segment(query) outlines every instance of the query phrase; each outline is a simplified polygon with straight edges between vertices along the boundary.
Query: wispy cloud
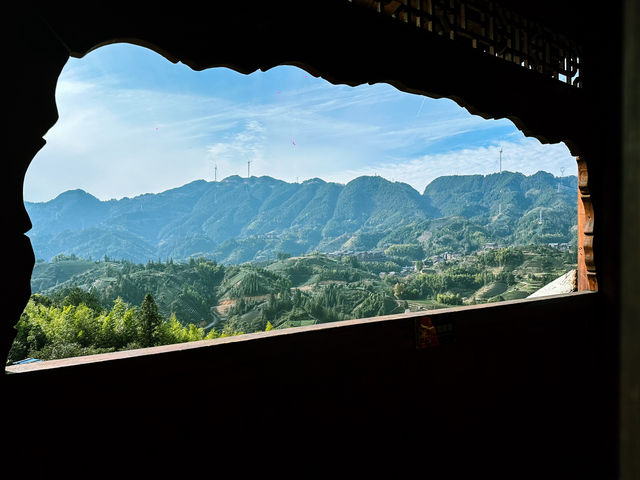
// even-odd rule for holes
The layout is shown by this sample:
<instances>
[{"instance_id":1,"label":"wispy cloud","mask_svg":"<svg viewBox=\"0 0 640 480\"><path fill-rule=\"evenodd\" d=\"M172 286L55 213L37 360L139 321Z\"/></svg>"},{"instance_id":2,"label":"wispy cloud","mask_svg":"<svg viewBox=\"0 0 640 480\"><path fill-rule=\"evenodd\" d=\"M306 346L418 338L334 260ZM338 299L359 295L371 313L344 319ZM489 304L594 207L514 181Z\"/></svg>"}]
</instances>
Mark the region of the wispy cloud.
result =
<instances>
[{"instance_id":1,"label":"wispy cloud","mask_svg":"<svg viewBox=\"0 0 640 480\"><path fill-rule=\"evenodd\" d=\"M214 144L207 147L207 153L209 154L211 162L219 169L221 173L226 172L227 176L234 174L239 174L242 168L249 162L258 162L262 161L265 147L265 128L258 120L246 120L241 130L235 133L230 134L228 139Z\"/></svg>"},{"instance_id":2,"label":"wispy cloud","mask_svg":"<svg viewBox=\"0 0 640 480\"><path fill-rule=\"evenodd\" d=\"M432 181L440 175L464 175L477 174L486 175L499 172L499 150L503 149L502 162L502 170L520 172L526 175L530 175L542 170L558 175L575 175L577 171L577 164L564 144L542 145L536 139L524 138L519 140L503 142L489 146L463 149L434 155L425 155L413 158L400 159L394 162L384 162L364 168L347 170L326 177L327 180L345 183L356 177L363 175L379 175L391 180L409 184L420 192Z\"/></svg>"},{"instance_id":3,"label":"wispy cloud","mask_svg":"<svg viewBox=\"0 0 640 480\"><path fill-rule=\"evenodd\" d=\"M289 66L245 76L221 68L198 73L169 63L157 55L139 48L119 46L119 56L109 59L109 46L79 60L71 59L58 81L56 96L61 119L46 135L47 144L35 158L25 180L25 199L35 201L47 200L67 189L82 188L103 199L157 192L201 178L213 179L213 164L218 165L218 179L235 174L245 175L247 161L252 161L251 174L268 175L290 181L316 177L345 183L359 175L377 174L408 183L421 192L426 184L438 175L493 172L497 169L498 148L503 145L504 168L529 173L542 169L558 174L561 166L569 172L575 163L564 145L540 145L538 141L526 138L507 120L487 121L468 113L448 99L435 100L401 93L389 85L336 86ZM119 68L123 53L132 52L133 58Z\"/></svg>"}]
</instances>

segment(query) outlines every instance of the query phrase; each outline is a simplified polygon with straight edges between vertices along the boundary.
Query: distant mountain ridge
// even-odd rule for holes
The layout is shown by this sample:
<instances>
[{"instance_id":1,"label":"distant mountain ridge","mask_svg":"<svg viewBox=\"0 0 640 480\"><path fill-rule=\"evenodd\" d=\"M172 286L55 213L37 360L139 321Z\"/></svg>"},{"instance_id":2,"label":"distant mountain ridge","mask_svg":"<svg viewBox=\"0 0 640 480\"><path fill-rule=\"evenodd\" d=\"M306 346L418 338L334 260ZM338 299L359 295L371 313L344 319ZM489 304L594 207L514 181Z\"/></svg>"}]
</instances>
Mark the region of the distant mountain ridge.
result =
<instances>
[{"instance_id":1,"label":"distant mountain ridge","mask_svg":"<svg viewBox=\"0 0 640 480\"><path fill-rule=\"evenodd\" d=\"M156 194L148 194L117 200L102 201L82 190L70 190L47 202L38 203L24 202L34 227L28 233L37 259L49 260L59 254L98 258L108 257L142 263L150 260L171 258L178 260L201 255L227 264L272 258L280 251L296 255L317 250L324 252L384 248L395 243L422 243L427 253L444 249L471 251L490 241L507 244L570 242L575 238L577 178L573 176L559 178L543 171L527 177L520 173L504 172L490 175L442 176L429 183L422 195L407 184L375 176L361 176L344 185L313 178L301 183L289 183L266 176L245 178L232 176L218 182L199 180Z\"/></svg>"}]
</instances>

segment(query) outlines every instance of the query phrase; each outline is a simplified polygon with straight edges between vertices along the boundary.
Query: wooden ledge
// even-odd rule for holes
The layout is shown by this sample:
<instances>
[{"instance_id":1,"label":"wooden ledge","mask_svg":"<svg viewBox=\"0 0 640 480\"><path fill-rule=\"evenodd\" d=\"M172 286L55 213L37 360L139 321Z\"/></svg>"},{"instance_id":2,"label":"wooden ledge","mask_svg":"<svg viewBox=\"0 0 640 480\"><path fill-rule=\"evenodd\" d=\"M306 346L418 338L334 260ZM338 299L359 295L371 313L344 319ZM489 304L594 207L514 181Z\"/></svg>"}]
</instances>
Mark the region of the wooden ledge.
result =
<instances>
[{"instance_id":1,"label":"wooden ledge","mask_svg":"<svg viewBox=\"0 0 640 480\"><path fill-rule=\"evenodd\" d=\"M250 342L273 337L280 337L292 335L302 335L317 331L337 330L343 328L422 318L426 316L433 317L444 316L480 310L489 310L498 309L514 305L547 303L559 299L598 294L592 291L582 291L536 298L532 297L493 303L472 305L383 316L349 320L276 330L246 334L215 339L189 342L123 351L36 362L5 367L6 374L15 374L91 364L137 358L169 353L213 347L220 345Z\"/></svg>"}]
</instances>

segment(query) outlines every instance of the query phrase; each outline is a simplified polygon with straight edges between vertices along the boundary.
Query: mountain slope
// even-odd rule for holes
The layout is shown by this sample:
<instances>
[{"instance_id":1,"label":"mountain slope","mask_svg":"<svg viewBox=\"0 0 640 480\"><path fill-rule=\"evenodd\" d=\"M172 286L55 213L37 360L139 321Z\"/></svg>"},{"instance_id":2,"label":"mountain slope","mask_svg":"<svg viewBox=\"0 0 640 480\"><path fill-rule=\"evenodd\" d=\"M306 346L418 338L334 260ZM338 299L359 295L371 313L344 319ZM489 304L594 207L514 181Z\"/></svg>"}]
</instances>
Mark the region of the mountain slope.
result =
<instances>
[{"instance_id":1,"label":"mountain slope","mask_svg":"<svg viewBox=\"0 0 640 480\"><path fill-rule=\"evenodd\" d=\"M397 243L423 243L426 252L458 249L469 252L491 241L507 244L520 243L569 242L575 237L577 181L575 177L557 178L543 171L529 177L519 173L503 172L499 174L439 177L426 187L422 195L407 184L389 181L376 175L359 177L344 185L313 179L300 183L289 183L269 177L229 177L219 182L196 181L164 192L104 202L81 190L66 191L49 202L24 204L34 224L29 234L37 258L47 260L59 254L73 254L86 258L108 257L142 263L150 259L182 259L202 255L228 264L273 258L278 251L299 254L314 251L369 250Z\"/></svg>"}]
</instances>

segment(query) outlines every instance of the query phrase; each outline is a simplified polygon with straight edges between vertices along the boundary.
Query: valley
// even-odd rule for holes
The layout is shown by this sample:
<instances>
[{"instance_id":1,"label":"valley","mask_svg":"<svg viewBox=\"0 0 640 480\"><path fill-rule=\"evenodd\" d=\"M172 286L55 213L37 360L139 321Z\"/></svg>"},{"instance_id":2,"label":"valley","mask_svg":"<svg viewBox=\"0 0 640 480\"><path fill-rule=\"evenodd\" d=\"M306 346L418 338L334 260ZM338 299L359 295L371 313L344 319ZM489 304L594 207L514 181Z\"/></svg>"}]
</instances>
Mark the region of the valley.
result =
<instances>
[{"instance_id":1,"label":"valley","mask_svg":"<svg viewBox=\"0 0 640 480\"><path fill-rule=\"evenodd\" d=\"M422 194L405 184L378 177L358 177L344 186L314 179L299 183L288 183L268 177L230 177L220 182L197 181L166 192L103 202L81 190L67 191L47 203L24 203L34 224L29 234L37 260L31 276L32 295L17 326L18 333L9 356L10 363L31 357L42 360L115 351L346 320L524 298L577 266L576 177L558 177L542 172L529 176L505 171L499 174L440 177L427 186Z\"/></svg>"}]
</instances>

